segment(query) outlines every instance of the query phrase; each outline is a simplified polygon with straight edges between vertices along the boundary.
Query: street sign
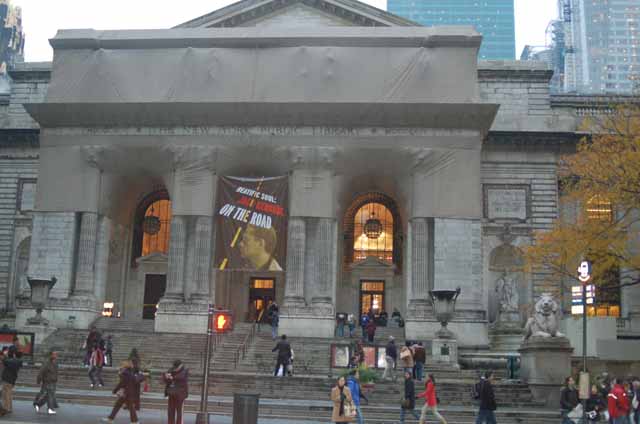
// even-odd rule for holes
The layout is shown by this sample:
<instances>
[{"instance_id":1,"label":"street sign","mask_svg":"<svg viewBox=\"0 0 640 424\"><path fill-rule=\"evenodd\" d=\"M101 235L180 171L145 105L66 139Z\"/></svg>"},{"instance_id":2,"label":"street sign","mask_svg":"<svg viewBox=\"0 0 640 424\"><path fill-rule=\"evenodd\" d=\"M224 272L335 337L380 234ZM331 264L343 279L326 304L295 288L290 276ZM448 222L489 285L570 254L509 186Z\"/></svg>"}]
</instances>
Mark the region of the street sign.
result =
<instances>
[{"instance_id":1,"label":"street sign","mask_svg":"<svg viewBox=\"0 0 640 424\"><path fill-rule=\"evenodd\" d=\"M582 260L578 268L578 280L584 284L588 282L591 278L592 268L590 261Z\"/></svg>"},{"instance_id":2,"label":"street sign","mask_svg":"<svg viewBox=\"0 0 640 424\"><path fill-rule=\"evenodd\" d=\"M571 286L571 315L578 315L582 314L584 310L583 299L583 290L586 289L586 305L595 305L595 287L592 283L591 285L581 286Z\"/></svg>"}]
</instances>

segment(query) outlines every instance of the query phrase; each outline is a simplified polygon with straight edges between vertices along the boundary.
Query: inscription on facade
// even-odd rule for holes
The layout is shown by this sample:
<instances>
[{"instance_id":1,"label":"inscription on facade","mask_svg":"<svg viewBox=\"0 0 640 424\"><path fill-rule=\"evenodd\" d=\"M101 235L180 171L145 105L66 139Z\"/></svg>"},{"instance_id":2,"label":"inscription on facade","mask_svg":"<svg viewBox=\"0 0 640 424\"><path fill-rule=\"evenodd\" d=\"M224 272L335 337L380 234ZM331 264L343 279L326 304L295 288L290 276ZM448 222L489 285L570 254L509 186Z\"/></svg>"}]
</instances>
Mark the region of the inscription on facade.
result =
<instances>
[{"instance_id":1,"label":"inscription on facade","mask_svg":"<svg viewBox=\"0 0 640 424\"><path fill-rule=\"evenodd\" d=\"M486 219L493 220L514 220L525 221L529 216L530 201L529 194L530 190L528 185L485 185L484 190L484 214Z\"/></svg>"}]
</instances>

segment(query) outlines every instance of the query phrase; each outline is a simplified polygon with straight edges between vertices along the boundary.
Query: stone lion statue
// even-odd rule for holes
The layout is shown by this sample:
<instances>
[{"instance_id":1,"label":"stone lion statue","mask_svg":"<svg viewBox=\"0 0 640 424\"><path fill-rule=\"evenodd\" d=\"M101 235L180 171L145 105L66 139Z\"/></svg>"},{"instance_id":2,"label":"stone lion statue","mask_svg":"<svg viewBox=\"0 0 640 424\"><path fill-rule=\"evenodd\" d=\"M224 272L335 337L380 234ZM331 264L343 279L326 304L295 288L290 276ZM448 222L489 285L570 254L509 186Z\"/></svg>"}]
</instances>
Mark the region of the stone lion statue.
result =
<instances>
[{"instance_id":1,"label":"stone lion statue","mask_svg":"<svg viewBox=\"0 0 640 424\"><path fill-rule=\"evenodd\" d=\"M547 293L543 293L535 305L534 315L528 319L525 328L525 341L531 337L540 337L544 338L555 337L564 337L564 335L558 331L559 323L559 306L551 294Z\"/></svg>"}]
</instances>

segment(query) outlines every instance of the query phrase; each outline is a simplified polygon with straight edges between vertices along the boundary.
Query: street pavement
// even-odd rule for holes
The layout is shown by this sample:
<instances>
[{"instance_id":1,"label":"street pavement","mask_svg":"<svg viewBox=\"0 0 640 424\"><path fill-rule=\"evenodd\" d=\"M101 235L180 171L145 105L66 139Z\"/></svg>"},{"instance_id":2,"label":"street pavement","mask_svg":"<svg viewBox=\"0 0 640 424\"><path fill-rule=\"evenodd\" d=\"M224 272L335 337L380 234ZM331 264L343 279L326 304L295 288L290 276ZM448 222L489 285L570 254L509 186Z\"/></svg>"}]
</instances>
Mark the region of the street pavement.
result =
<instances>
[{"instance_id":1,"label":"street pavement","mask_svg":"<svg viewBox=\"0 0 640 424\"><path fill-rule=\"evenodd\" d=\"M28 424L37 423L60 424L98 424L101 418L108 416L112 408L107 407L61 403L56 415L48 415L42 412L38 414L34 410L31 402L23 401L13 401L13 413L0 418L0 424ZM166 411L146 409L139 414L139 424L167 424L167 418ZM318 424L317 422L307 421L296 421L277 419L260 419L258 424ZM211 415L209 424L232 424L232 419L228 416L221 416ZM130 423L127 411L121 410L113 423L126 424ZM185 414L185 424L195 424L195 414Z\"/></svg>"}]
</instances>

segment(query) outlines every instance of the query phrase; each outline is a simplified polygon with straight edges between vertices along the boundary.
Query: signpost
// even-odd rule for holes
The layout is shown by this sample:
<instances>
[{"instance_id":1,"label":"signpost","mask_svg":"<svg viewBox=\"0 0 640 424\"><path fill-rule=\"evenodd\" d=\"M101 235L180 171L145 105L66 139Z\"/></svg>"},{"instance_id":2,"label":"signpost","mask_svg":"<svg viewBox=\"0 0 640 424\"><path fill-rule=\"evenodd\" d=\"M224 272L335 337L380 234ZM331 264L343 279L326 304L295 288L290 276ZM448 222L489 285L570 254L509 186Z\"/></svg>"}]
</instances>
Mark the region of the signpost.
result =
<instances>
[{"instance_id":1,"label":"signpost","mask_svg":"<svg viewBox=\"0 0 640 424\"><path fill-rule=\"evenodd\" d=\"M213 304L208 304L207 336L203 372L203 382L202 384L200 410L196 415L196 424L209 424L208 405L208 395L209 377L213 338L214 334L222 334L233 330L233 320L232 313L227 310L216 310Z\"/></svg>"},{"instance_id":2,"label":"signpost","mask_svg":"<svg viewBox=\"0 0 640 424\"><path fill-rule=\"evenodd\" d=\"M579 388L580 386L579 396L583 403L583 422L586 422L586 401L589 397L589 375L587 371L587 291L588 287L587 283L592 279L592 266L589 261L583 260L578 268L578 279L581 283L582 301L583 341L582 345L583 367L579 380Z\"/></svg>"}]
</instances>

